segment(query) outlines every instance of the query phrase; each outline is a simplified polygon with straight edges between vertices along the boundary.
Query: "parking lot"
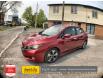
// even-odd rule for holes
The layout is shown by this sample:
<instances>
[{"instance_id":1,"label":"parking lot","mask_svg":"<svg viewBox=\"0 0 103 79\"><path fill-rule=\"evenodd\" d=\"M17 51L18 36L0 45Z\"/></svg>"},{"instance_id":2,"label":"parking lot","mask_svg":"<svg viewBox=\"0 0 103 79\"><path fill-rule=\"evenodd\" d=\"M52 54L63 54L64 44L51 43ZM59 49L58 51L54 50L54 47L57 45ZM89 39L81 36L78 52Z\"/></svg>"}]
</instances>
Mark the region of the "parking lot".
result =
<instances>
[{"instance_id":1,"label":"parking lot","mask_svg":"<svg viewBox=\"0 0 103 79\"><path fill-rule=\"evenodd\" d=\"M19 35L19 36L6 51L3 53L1 58L0 59L0 63L1 61L0 65L11 64L12 64L16 65L17 71L15 76L13 77L18 77L22 78L26 77L24 78L33 77L31 78L36 77L61 77L59 78L66 77L101 77L103 74L103 40L101 40L89 37L88 42L87 48L83 50L81 49L74 51L71 53L64 56L59 59L54 63L48 64L44 63L40 63L30 62L26 61L21 52L21 43L23 39L27 36L29 35L27 34L31 34L35 31L33 29L31 29L27 31ZM39 75L23 75L21 71L21 67L25 65L38 65L42 66L40 65L56 66L97 66L98 68L98 69L97 73L71 73L67 72L63 73L62 72L50 73L42 73ZM37 30L36 31L40 31L41 29Z\"/></svg>"}]
</instances>

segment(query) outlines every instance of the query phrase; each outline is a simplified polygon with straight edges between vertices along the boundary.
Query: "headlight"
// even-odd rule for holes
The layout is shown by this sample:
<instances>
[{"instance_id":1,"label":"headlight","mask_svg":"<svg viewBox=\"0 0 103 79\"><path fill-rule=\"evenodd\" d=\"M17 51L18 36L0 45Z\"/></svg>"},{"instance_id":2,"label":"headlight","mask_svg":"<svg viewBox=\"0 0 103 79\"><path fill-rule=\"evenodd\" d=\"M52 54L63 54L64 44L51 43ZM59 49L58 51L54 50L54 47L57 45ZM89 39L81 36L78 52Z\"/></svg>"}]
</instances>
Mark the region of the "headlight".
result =
<instances>
[{"instance_id":1,"label":"headlight","mask_svg":"<svg viewBox=\"0 0 103 79\"><path fill-rule=\"evenodd\" d=\"M33 45L35 46L30 46L30 49L37 49L42 45Z\"/></svg>"}]
</instances>

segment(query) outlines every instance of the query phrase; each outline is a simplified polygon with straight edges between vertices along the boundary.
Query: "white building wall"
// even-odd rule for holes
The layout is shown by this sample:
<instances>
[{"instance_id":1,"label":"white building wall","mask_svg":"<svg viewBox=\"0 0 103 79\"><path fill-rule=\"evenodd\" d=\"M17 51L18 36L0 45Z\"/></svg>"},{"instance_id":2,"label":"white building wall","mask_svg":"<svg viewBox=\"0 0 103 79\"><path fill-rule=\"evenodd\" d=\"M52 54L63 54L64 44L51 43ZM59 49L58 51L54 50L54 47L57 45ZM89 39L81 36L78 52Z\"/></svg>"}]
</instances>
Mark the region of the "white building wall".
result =
<instances>
[{"instance_id":1,"label":"white building wall","mask_svg":"<svg viewBox=\"0 0 103 79\"><path fill-rule=\"evenodd\" d=\"M90 8L87 8L83 6L78 6L77 9L77 14L72 14L71 11L71 6L69 5L70 6L66 5L65 6L64 17L64 21L69 21L82 22L91 23L96 24L103 25L103 12L98 10L97 9L98 17L97 19L96 19L92 17L92 10L94 9ZM53 10L53 6L49 6L49 15L48 20L62 20L62 6L59 5L59 13L55 13L54 15Z\"/></svg>"}]
</instances>

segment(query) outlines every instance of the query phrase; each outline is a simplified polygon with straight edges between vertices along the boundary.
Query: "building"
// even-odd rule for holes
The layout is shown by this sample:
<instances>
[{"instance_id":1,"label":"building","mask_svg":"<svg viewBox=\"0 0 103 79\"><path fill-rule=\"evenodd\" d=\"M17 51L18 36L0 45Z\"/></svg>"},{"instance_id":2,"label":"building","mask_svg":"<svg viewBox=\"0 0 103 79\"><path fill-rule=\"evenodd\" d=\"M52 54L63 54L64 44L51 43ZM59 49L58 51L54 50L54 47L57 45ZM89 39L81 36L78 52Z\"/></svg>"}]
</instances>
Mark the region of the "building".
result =
<instances>
[{"instance_id":1,"label":"building","mask_svg":"<svg viewBox=\"0 0 103 79\"><path fill-rule=\"evenodd\" d=\"M0 25L3 25L4 23L4 18L5 14L2 12L0 12Z\"/></svg>"},{"instance_id":2,"label":"building","mask_svg":"<svg viewBox=\"0 0 103 79\"><path fill-rule=\"evenodd\" d=\"M103 39L103 9L101 8L99 8L94 6L79 4L64 4L64 26L66 27L71 25L75 25L80 27L84 29L84 31L87 31L88 33L93 35L97 38ZM62 6L63 8L62 4L51 4L47 5L49 6L49 13L48 22L48 26L51 26L57 24L61 24L62 16Z\"/></svg>"},{"instance_id":3,"label":"building","mask_svg":"<svg viewBox=\"0 0 103 79\"><path fill-rule=\"evenodd\" d=\"M21 24L21 20L18 15L18 13L17 6L13 5L9 5L11 4L7 1L0 1L0 25L20 25Z\"/></svg>"},{"instance_id":4,"label":"building","mask_svg":"<svg viewBox=\"0 0 103 79\"><path fill-rule=\"evenodd\" d=\"M15 8L12 12L11 8L9 11L5 13L4 21L5 23L3 24L7 25L11 25L14 26L22 24L21 23L21 21L18 15L18 12Z\"/></svg>"}]
</instances>

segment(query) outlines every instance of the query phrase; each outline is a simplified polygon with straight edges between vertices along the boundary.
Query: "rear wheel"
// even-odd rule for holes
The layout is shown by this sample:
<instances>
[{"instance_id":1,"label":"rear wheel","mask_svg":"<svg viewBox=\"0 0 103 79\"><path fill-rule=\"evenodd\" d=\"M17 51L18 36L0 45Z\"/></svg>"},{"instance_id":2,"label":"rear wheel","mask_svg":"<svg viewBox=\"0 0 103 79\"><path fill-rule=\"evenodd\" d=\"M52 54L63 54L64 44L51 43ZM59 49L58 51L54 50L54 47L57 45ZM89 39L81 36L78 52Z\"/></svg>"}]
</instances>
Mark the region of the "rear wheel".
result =
<instances>
[{"instance_id":1,"label":"rear wheel","mask_svg":"<svg viewBox=\"0 0 103 79\"><path fill-rule=\"evenodd\" d=\"M82 49L85 49L87 46L87 41L84 41L83 46L82 44Z\"/></svg>"},{"instance_id":2,"label":"rear wheel","mask_svg":"<svg viewBox=\"0 0 103 79\"><path fill-rule=\"evenodd\" d=\"M55 48L54 48L50 49L50 50L46 52L45 57L45 62L48 63L53 63L54 62L58 59L59 55L59 51Z\"/></svg>"}]
</instances>

